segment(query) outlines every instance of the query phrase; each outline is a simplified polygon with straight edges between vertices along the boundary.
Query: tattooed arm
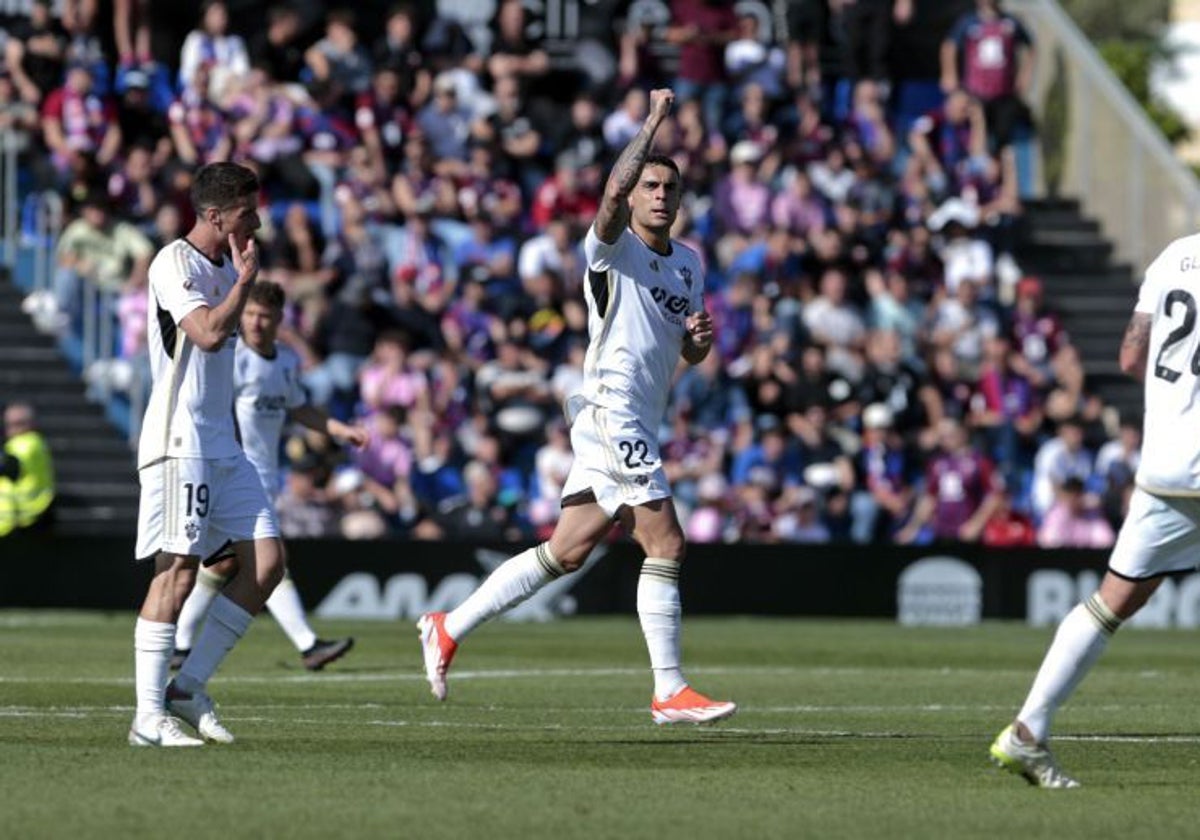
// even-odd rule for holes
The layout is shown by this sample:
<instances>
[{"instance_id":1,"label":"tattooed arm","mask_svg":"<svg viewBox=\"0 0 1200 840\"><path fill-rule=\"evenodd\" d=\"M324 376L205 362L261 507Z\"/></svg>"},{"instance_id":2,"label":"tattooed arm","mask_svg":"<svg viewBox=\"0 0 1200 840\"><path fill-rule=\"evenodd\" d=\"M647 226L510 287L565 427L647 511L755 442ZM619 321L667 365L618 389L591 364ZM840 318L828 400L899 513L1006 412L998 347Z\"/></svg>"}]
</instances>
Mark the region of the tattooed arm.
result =
<instances>
[{"instance_id":1,"label":"tattooed arm","mask_svg":"<svg viewBox=\"0 0 1200 840\"><path fill-rule=\"evenodd\" d=\"M668 89L658 89L650 92L650 111L639 132L629 143L623 151L610 172L595 221L596 234L601 241L610 244L614 243L629 222L628 197L636 185L644 163L651 150L653 137L663 119L669 111L674 98L673 92Z\"/></svg>"},{"instance_id":2,"label":"tattooed arm","mask_svg":"<svg viewBox=\"0 0 1200 840\"><path fill-rule=\"evenodd\" d=\"M1148 358L1149 342L1152 320L1152 315L1142 312L1134 312L1126 328L1120 349L1119 362L1122 371L1140 381L1144 377Z\"/></svg>"}]
</instances>

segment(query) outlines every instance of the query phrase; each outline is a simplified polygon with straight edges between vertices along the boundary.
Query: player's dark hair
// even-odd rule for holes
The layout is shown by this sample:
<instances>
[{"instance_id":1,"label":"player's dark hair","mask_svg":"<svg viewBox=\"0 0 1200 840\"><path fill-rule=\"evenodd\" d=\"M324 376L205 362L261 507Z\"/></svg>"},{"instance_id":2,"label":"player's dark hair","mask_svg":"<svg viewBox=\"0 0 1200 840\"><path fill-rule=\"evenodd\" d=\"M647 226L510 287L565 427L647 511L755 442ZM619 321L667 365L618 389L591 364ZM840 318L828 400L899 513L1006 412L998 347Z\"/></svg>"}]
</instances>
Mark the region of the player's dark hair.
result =
<instances>
[{"instance_id":1,"label":"player's dark hair","mask_svg":"<svg viewBox=\"0 0 1200 840\"><path fill-rule=\"evenodd\" d=\"M672 170L678 178L682 178L681 172L675 160L671 157L667 155L659 153L654 153L647 156L643 164L643 170L649 166L661 166Z\"/></svg>"},{"instance_id":2,"label":"player's dark hair","mask_svg":"<svg viewBox=\"0 0 1200 840\"><path fill-rule=\"evenodd\" d=\"M283 309L286 298L284 290L280 284L270 280L257 280L250 289L248 300L274 310L279 311Z\"/></svg>"},{"instance_id":3,"label":"player's dark hair","mask_svg":"<svg viewBox=\"0 0 1200 840\"><path fill-rule=\"evenodd\" d=\"M259 190L259 181L257 175L247 167L232 162L218 162L203 166L195 175L190 190L190 198L196 214L200 216L206 208L213 207L223 210L249 195L256 195Z\"/></svg>"}]
</instances>

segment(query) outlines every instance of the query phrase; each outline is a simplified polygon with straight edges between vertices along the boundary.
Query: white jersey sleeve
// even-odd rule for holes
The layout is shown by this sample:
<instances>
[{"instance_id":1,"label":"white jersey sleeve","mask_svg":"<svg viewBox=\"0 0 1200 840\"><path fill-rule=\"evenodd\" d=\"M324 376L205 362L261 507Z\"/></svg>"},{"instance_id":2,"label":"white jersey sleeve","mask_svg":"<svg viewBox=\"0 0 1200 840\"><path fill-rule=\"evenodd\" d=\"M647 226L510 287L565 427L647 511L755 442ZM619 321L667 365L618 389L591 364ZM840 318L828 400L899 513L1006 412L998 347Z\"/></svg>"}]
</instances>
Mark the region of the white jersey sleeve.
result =
<instances>
[{"instance_id":1,"label":"white jersey sleeve","mask_svg":"<svg viewBox=\"0 0 1200 840\"><path fill-rule=\"evenodd\" d=\"M584 252L589 270L601 272L607 271L615 264L629 239L635 236L629 229L625 228L614 243L605 243L598 237L594 224L588 229L584 244Z\"/></svg>"}]
</instances>

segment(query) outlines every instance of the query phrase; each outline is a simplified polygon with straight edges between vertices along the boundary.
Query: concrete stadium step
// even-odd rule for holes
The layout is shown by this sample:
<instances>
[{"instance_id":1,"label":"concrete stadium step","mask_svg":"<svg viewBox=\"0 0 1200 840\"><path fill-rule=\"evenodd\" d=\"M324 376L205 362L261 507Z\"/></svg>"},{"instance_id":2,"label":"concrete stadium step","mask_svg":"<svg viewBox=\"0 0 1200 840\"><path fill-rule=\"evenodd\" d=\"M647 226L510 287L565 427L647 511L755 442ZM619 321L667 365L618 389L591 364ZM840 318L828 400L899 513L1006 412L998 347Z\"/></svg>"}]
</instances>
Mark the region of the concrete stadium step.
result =
<instances>
[{"instance_id":1,"label":"concrete stadium step","mask_svg":"<svg viewBox=\"0 0 1200 840\"><path fill-rule=\"evenodd\" d=\"M129 534L131 538L136 528L137 516L137 504L107 504L97 503L91 499L64 497L60 494L56 511L56 528L64 533L98 535Z\"/></svg>"},{"instance_id":2,"label":"concrete stadium step","mask_svg":"<svg viewBox=\"0 0 1200 840\"><path fill-rule=\"evenodd\" d=\"M128 503L132 500L135 506L138 494L138 486L136 482L123 480L81 482L69 480L60 480L57 485L58 492L64 495L96 498L102 498L106 504Z\"/></svg>"},{"instance_id":3,"label":"concrete stadium step","mask_svg":"<svg viewBox=\"0 0 1200 840\"><path fill-rule=\"evenodd\" d=\"M16 387L27 388L65 388L79 384L78 377L65 368L57 365L48 365L36 369L36 375L31 383L29 371L10 368L0 368L0 391Z\"/></svg>"},{"instance_id":4,"label":"concrete stadium step","mask_svg":"<svg viewBox=\"0 0 1200 840\"><path fill-rule=\"evenodd\" d=\"M1016 255L1016 260L1026 274L1032 274L1038 277L1049 274L1069 273L1092 274L1105 271L1110 267L1111 246L1088 248L1067 248L1051 245L1040 245L1036 246L1021 246Z\"/></svg>"},{"instance_id":5,"label":"concrete stadium step","mask_svg":"<svg viewBox=\"0 0 1200 840\"><path fill-rule=\"evenodd\" d=\"M1127 293L1123 293L1106 290L1072 297L1062 310L1064 314L1076 317L1096 315L1102 317L1112 314L1128 317L1137 298L1136 291L1131 289Z\"/></svg>"},{"instance_id":6,"label":"concrete stadium step","mask_svg":"<svg viewBox=\"0 0 1200 840\"><path fill-rule=\"evenodd\" d=\"M106 435L100 436L84 435L68 430L64 432L56 424L41 422L42 430L54 454L80 460L85 463L100 458L103 463L124 461L133 468L135 455L131 447L118 437Z\"/></svg>"},{"instance_id":7,"label":"concrete stadium step","mask_svg":"<svg viewBox=\"0 0 1200 840\"><path fill-rule=\"evenodd\" d=\"M1038 275L1047 295L1085 293L1100 290L1107 292L1128 292L1136 295L1136 285L1131 275L1115 270L1111 272L1096 272L1061 274L1057 273Z\"/></svg>"},{"instance_id":8,"label":"concrete stadium step","mask_svg":"<svg viewBox=\"0 0 1200 840\"><path fill-rule=\"evenodd\" d=\"M0 345L0 367L15 365L26 366L51 362L62 363L63 359L59 350L52 343L48 342L43 346L6 346Z\"/></svg>"},{"instance_id":9,"label":"concrete stadium step","mask_svg":"<svg viewBox=\"0 0 1200 840\"><path fill-rule=\"evenodd\" d=\"M1081 206L1077 199L1066 197L1041 197L1021 200L1027 212L1034 213L1046 211L1070 212L1076 214L1081 214Z\"/></svg>"},{"instance_id":10,"label":"concrete stadium step","mask_svg":"<svg viewBox=\"0 0 1200 840\"><path fill-rule=\"evenodd\" d=\"M84 388L81 383L76 382L59 388L36 388L28 385L0 387L0 402L22 400L31 403L39 415L51 414L76 409L84 394Z\"/></svg>"},{"instance_id":11,"label":"concrete stadium step","mask_svg":"<svg viewBox=\"0 0 1200 840\"><path fill-rule=\"evenodd\" d=\"M135 467L131 460L123 462L103 460L83 460L67 457L60 451L56 452L55 448L51 446L52 453L55 457L56 478L61 482L74 482L87 483L92 486L105 482L126 482L136 486L137 476Z\"/></svg>"}]
</instances>

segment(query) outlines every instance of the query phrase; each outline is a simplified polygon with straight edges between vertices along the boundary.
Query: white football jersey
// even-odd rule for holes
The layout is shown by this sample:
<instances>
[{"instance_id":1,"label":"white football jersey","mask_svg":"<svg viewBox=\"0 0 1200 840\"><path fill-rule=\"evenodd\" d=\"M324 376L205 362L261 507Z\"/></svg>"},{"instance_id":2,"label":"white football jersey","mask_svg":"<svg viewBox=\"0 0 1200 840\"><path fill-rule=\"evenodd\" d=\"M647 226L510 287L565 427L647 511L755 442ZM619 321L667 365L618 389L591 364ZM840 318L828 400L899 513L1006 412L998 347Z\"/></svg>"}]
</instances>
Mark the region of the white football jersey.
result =
<instances>
[{"instance_id":1,"label":"white football jersey","mask_svg":"<svg viewBox=\"0 0 1200 840\"><path fill-rule=\"evenodd\" d=\"M236 345L234 376L234 405L237 427L244 451L257 471L269 496L274 499L279 489L279 445L288 411L305 404L306 396L300 382L300 358L290 347L278 344L273 358L264 357L239 339Z\"/></svg>"},{"instance_id":2,"label":"white football jersey","mask_svg":"<svg viewBox=\"0 0 1200 840\"><path fill-rule=\"evenodd\" d=\"M627 227L613 244L602 243L592 226L586 235L584 248L587 264L585 292L589 315L589 343L585 358L582 397L595 405L632 414L640 419L647 429L656 430L664 417L675 370L680 360L687 315L703 309L704 274L697 253L673 240L668 256L657 253Z\"/></svg>"},{"instance_id":3,"label":"white football jersey","mask_svg":"<svg viewBox=\"0 0 1200 840\"><path fill-rule=\"evenodd\" d=\"M153 383L141 430L138 457L139 469L167 457L190 458L222 458L238 455L241 450L236 438L232 408L234 349L232 337L213 353L198 349L178 325L190 313L201 306L215 307L226 297L238 276L230 258L216 264L182 237L161 249L150 265L147 337Z\"/></svg>"},{"instance_id":4,"label":"white football jersey","mask_svg":"<svg viewBox=\"0 0 1200 840\"><path fill-rule=\"evenodd\" d=\"M1149 491L1163 495L1200 495L1200 334L1198 318L1200 301L1200 235L1193 235L1173 241L1148 268L1140 289L1135 311L1152 315L1147 366L1144 381L1144 429L1141 459L1137 473L1137 484Z\"/></svg>"}]
</instances>

